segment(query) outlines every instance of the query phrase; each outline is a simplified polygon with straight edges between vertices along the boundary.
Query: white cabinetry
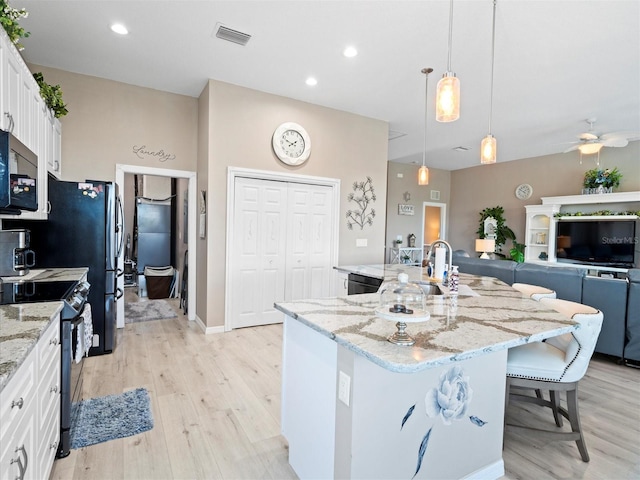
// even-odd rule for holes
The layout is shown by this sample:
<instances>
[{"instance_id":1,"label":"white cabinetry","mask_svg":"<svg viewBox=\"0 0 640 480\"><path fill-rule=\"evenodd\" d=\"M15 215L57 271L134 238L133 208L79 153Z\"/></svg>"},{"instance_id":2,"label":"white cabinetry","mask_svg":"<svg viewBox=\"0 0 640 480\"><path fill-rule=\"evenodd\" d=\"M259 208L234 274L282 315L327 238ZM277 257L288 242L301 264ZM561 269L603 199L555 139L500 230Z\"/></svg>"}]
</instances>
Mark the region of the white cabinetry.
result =
<instances>
[{"instance_id":1,"label":"white cabinetry","mask_svg":"<svg viewBox=\"0 0 640 480\"><path fill-rule=\"evenodd\" d=\"M390 248L390 258L389 263L393 264L396 263L400 263L417 266L421 266L423 257L423 248L417 247L399 247L395 248Z\"/></svg>"},{"instance_id":2,"label":"white cabinetry","mask_svg":"<svg viewBox=\"0 0 640 480\"><path fill-rule=\"evenodd\" d=\"M46 219L48 210L47 179L47 171L59 177L61 170L61 125L46 106L40 95L39 86L16 48L10 41L4 29L0 28L0 128L11 133L38 156L38 176L37 180L38 210L34 212L23 211L20 216L0 215L0 218Z\"/></svg>"},{"instance_id":3,"label":"white cabinetry","mask_svg":"<svg viewBox=\"0 0 640 480\"><path fill-rule=\"evenodd\" d=\"M60 403L60 323L58 314L56 319L51 323L36 345L8 383L0 393L0 416L2 420L0 427L0 479L33 479L48 478L52 467L59 439Z\"/></svg>"},{"instance_id":4,"label":"white cabinetry","mask_svg":"<svg viewBox=\"0 0 640 480\"><path fill-rule=\"evenodd\" d=\"M336 271L335 296L348 296L348 273L340 271Z\"/></svg>"},{"instance_id":5,"label":"white cabinetry","mask_svg":"<svg viewBox=\"0 0 640 480\"><path fill-rule=\"evenodd\" d=\"M525 262L556 262L556 249L557 213L568 212L577 209L586 213L593 212L602 209L602 204L607 204L608 208L614 210L630 210L634 211L640 209L640 192L618 192L614 193L547 197L542 197L542 205L533 205L525 206L526 212L525 243ZM611 216L599 217L613 219L621 217Z\"/></svg>"},{"instance_id":6,"label":"white cabinetry","mask_svg":"<svg viewBox=\"0 0 640 480\"><path fill-rule=\"evenodd\" d=\"M46 164L47 171L57 178L61 177L62 162L61 155L61 126L60 121L47 109L44 122L42 122L43 142L44 147L43 149L44 161Z\"/></svg>"},{"instance_id":7,"label":"white cabinetry","mask_svg":"<svg viewBox=\"0 0 640 480\"><path fill-rule=\"evenodd\" d=\"M559 205L531 205L525 206L526 212L525 247L525 262L540 262L555 261L555 227L554 214L559 212Z\"/></svg>"}]
</instances>

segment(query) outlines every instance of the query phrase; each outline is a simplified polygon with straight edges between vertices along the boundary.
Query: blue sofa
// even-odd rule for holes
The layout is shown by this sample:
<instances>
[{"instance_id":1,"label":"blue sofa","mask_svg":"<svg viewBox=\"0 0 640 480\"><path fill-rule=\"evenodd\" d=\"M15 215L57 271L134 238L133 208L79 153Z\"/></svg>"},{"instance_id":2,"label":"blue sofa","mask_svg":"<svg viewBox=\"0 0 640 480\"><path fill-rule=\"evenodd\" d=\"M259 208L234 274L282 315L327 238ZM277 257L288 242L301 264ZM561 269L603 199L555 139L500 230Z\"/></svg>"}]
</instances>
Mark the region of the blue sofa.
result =
<instances>
[{"instance_id":1,"label":"blue sofa","mask_svg":"<svg viewBox=\"0 0 640 480\"><path fill-rule=\"evenodd\" d=\"M636 362L640 365L640 269L630 269L625 278L611 278L588 276L585 269L568 266L551 266L529 263L517 263L510 260L479 259L454 254L453 264L458 266L460 272L495 277L510 285L514 283L524 283L542 286L554 290L559 298L589 305L602 311L604 315L603 325L595 351L616 357L630 364Z\"/></svg>"}]
</instances>

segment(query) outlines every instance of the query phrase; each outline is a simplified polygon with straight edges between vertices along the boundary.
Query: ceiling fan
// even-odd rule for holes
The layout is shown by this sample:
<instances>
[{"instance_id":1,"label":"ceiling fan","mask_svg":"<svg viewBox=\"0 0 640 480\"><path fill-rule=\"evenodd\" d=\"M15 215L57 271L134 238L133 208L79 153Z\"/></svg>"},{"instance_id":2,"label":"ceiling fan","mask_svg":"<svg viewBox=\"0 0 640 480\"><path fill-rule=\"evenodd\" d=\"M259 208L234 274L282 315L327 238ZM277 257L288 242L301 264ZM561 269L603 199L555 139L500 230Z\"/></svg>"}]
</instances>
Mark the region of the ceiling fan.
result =
<instances>
[{"instance_id":1,"label":"ceiling fan","mask_svg":"<svg viewBox=\"0 0 640 480\"><path fill-rule=\"evenodd\" d=\"M629 141L640 139L640 133L628 132L623 131L598 135L593 132L593 128L596 118L590 118L585 121L589 124L589 131L578 135L579 140L571 147L563 152L566 153L575 150L579 150L582 155L587 155L599 153L602 147L624 147L628 145Z\"/></svg>"}]
</instances>

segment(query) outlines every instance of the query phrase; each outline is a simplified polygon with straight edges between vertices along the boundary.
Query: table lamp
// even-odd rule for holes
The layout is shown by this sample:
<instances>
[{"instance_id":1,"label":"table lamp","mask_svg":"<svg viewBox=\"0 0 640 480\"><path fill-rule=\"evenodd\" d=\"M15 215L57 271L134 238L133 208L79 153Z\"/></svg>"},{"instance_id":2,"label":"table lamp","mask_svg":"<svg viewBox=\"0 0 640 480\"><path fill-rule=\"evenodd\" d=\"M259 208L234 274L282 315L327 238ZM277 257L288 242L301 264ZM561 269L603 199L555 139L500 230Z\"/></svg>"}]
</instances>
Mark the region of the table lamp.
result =
<instances>
[{"instance_id":1,"label":"table lamp","mask_svg":"<svg viewBox=\"0 0 640 480\"><path fill-rule=\"evenodd\" d=\"M495 248L495 239L475 239L475 252L483 252L480 258L487 259L491 259L486 252L494 252Z\"/></svg>"}]
</instances>

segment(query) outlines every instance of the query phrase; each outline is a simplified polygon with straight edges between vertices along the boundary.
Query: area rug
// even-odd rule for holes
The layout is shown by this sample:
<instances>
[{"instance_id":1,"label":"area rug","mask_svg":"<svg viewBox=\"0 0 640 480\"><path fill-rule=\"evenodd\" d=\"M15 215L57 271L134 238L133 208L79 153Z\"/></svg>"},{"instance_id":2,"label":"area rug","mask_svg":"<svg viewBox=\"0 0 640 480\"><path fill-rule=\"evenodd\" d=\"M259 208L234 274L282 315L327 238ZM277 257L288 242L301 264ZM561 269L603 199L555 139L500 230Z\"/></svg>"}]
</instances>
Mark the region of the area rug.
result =
<instances>
[{"instance_id":1,"label":"area rug","mask_svg":"<svg viewBox=\"0 0 640 480\"><path fill-rule=\"evenodd\" d=\"M150 400L146 388L139 388L120 394L104 396L81 401L72 405L72 420L70 432L72 449L77 449L114 439L127 437L147 431L153 428L153 419L150 407Z\"/></svg>"},{"instance_id":2,"label":"area rug","mask_svg":"<svg viewBox=\"0 0 640 480\"><path fill-rule=\"evenodd\" d=\"M125 303L125 323L132 323L172 318L178 317L173 309L167 301L160 299L153 299L153 300Z\"/></svg>"}]
</instances>

